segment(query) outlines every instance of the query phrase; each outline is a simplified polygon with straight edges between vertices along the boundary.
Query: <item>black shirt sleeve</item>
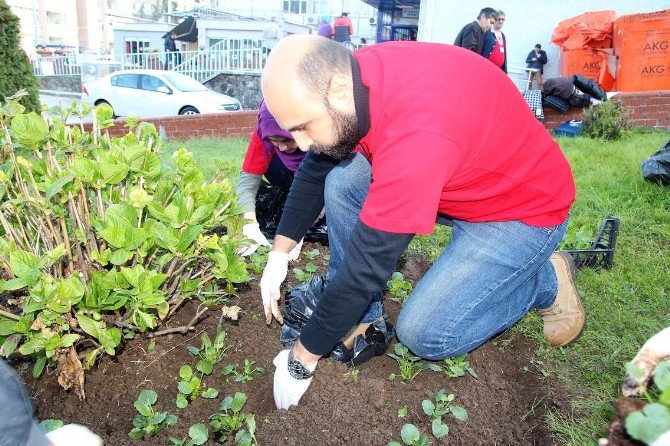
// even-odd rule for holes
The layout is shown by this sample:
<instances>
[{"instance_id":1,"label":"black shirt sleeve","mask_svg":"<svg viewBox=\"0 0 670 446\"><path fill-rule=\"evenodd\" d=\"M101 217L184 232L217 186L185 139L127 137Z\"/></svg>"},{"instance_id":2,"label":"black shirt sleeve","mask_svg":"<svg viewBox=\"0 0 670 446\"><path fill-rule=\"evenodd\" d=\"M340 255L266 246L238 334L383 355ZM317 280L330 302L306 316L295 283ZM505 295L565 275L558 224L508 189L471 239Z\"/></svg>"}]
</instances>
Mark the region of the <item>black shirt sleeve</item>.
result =
<instances>
[{"instance_id":1,"label":"black shirt sleeve","mask_svg":"<svg viewBox=\"0 0 670 446\"><path fill-rule=\"evenodd\" d=\"M341 269L327 286L313 315L301 333L300 340L304 347L312 353L323 356L331 351L334 345L344 337L359 319L371 301L373 293L381 291L395 268L397 260L413 238L414 234L397 234L373 229L359 220L352 234Z\"/></svg>"},{"instance_id":2,"label":"black shirt sleeve","mask_svg":"<svg viewBox=\"0 0 670 446\"><path fill-rule=\"evenodd\" d=\"M299 241L316 220L324 205L324 192L326 175L338 164L338 161L325 155L319 155L310 150L301 163L296 173L288 195L277 231L277 234Z\"/></svg>"}]
</instances>

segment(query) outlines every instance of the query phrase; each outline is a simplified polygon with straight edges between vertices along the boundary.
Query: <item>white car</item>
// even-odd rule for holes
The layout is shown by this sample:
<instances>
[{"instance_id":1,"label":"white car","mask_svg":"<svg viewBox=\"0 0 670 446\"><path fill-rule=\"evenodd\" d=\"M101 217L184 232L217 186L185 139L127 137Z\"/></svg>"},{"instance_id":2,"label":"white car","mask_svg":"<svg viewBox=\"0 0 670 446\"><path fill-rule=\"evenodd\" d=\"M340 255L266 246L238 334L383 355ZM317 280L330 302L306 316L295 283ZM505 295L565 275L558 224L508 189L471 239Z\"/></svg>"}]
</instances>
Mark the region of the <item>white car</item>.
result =
<instances>
[{"instance_id":1,"label":"white car","mask_svg":"<svg viewBox=\"0 0 670 446\"><path fill-rule=\"evenodd\" d=\"M105 102L112 107L114 116L125 116L132 113L142 118L205 113L217 113L227 111L241 110L241 105L238 100L229 96L212 91L202 84L190 77L173 71L151 70L137 70L118 71L92 82L84 83L82 87L82 100L95 106Z\"/></svg>"}]
</instances>

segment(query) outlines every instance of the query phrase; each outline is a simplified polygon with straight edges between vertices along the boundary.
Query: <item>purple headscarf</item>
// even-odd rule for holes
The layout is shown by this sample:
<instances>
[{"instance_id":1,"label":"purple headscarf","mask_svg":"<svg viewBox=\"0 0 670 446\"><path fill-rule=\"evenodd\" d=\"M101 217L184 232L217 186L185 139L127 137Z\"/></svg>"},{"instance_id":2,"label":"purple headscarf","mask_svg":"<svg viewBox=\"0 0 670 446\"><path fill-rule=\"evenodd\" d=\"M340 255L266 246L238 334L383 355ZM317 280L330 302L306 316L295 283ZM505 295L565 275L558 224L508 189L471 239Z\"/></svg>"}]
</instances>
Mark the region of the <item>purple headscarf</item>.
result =
<instances>
[{"instance_id":1,"label":"purple headscarf","mask_svg":"<svg viewBox=\"0 0 670 446\"><path fill-rule=\"evenodd\" d=\"M299 165L306 153L298 149L292 153L285 153L280 150L267 139L269 137L280 137L293 140L292 134L282 129L267 108L264 101L260 105L258 117L258 132L263 144L263 150L265 158L269 161L275 153L285 166L293 172L297 171Z\"/></svg>"}]
</instances>

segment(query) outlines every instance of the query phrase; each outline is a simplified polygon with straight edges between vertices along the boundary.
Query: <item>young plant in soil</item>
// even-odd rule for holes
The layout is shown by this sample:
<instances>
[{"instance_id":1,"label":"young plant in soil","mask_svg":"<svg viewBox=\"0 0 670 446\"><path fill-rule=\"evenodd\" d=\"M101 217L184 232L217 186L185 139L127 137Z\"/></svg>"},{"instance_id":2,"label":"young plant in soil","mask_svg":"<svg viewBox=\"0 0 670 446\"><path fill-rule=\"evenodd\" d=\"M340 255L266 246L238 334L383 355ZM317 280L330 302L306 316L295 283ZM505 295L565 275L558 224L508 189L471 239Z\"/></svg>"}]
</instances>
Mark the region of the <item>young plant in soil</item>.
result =
<instances>
[{"instance_id":1,"label":"young plant in soil","mask_svg":"<svg viewBox=\"0 0 670 446\"><path fill-rule=\"evenodd\" d=\"M312 260L313 260L320 255L320 253L318 249L313 249L311 250L304 253L304 254L307 260L311 261Z\"/></svg>"},{"instance_id":2,"label":"young plant in soil","mask_svg":"<svg viewBox=\"0 0 670 446\"><path fill-rule=\"evenodd\" d=\"M435 396L433 401L426 399L422 401L422 408L425 414L432 418L432 433L437 439L446 436L449 432L449 428L447 424L443 422L443 417L450 413L457 419L461 421L466 421L468 417L467 412L463 407L451 404L455 398L455 394L447 394L443 388Z\"/></svg>"},{"instance_id":3,"label":"young plant in soil","mask_svg":"<svg viewBox=\"0 0 670 446\"><path fill-rule=\"evenodd\" d=\"M135 417L133 421L134 428L128 434L129 438L133 440L145 439L158 435L165 427L173 425L177 423L178 417L167 412L154 412L153 406L157 400L157 395L155 391L144 389L140 394L134 405L138 413Z\"/></svg>"},{"instance_id":4,"label":"young plant in soil","mask_svg":"<svg viewBox=\"0 0 670 446\"><path fill-rule=\"evenodd\" d=\"M248 263L248 268L255 274L261 274L263 271L267 262L268 255L269 249L267 246L260 246L254 253L249 256Z\"/></svg>"},{"instance_id":5,"label":"young plant in soil","mask_svg":"<svg viewBox=\"0 0 670 446\"><path fill-rule=\"evenodd\" d=\"M0 106L0 134L4 135L0 167L0 266L4 280L0 280L0 293L11 290L17 294L17 307L0 315L0 343L6 356L15 351L36 361L32 372L37 378L48 364L58 364L58 382L75 383L75 393L84 397L82 373L103 354L113 355L123 340L135 334L159 328L187 301L209 285L219 282L227 289L249 280L245 260L237 253L244 243L241 228L244 223L231 183L221 175L207 182L190 152L183 148L172 155L173 169L161 163L162 140L154 125L126 117L127 134L114 138L105 130L114 125L111 106L96 106L91 132L65 124L69 116L85 116L91 108L76 104L69 108L54 107L43 115L25 113L17 95ZM200 314L187 325L169 330L186 332L196 323Z\"/></svg>"},{"instance_id":6,"label":"young plant in soil","mask_svg":"<svg viewBox=\"0 0 670 446\"><path fill-rule=\"evenodd\" d=\"M394 272L391 277L387 284L390 293L392 297L390 299L396 302L404 303L407 298L408 298L412 291L412 285L404 279L403 275L399 272Z\"/></svg>"},{"instance_id":7,"label":"young plant in soil","mask_svg":"<svg viewBox=\"0 0 670 446\"><path fill-rule=\"evenodd\" d=\"M209 375L212 373L213 367L225 357L226 357L226 353L230 348L230 346L225 344L226 332L220 331L217 335L213 344L208 335L203 332L201 336L201 347L189 346L186 349L192 354L201 357L196 365L196 369L205 375Z\"/></svg>"},{"instance_id":8,"label":"young plant in soil","mask_svg":"<svg viewBox=\"0 0 670 446\"><path fill-rule=\"evenodd\" d=\"M189 402L195 400L200 394L203 398L210 399L218 397L218 391L213 388L209 388L206 390L201 392L201 379L196 376L189 365L184 365L180 368L179 375L181 379L178 384L178 393L175 402L178 408L183 409L188 406Z\"/></svg>"},{"instance_id":9,"label":"young plant in soil","mask_svg":"<svg viewBox=\"0 0 670 446\"><path fill-rule=\"evenodd\" d=\"M644 395L648 403L640 410L631 413L626 417L625 426L627 433L633 438L650 445L664 433L670 429L670 360L666 360L655 366L653 382L658 390L653 396L649 391L645 390ZM643 377L644 373L632 363L628 363L626 368L629 373L639 380Z\"/></svg>"},{"instance_id":10,"label":"young plant in soil","mask_svg":"<svg viewBox=\"0 0 670 446\"><path fill-rule=\"evenodd\" d=\"M428 363L421 362L419 357L415 356L410 353L408 348L400 343L396 343L394 346L394 353L387 353L387 355L397 361L400 369L400 376L404 381L408 381L414 378L423 371L428 370L439 372L443 370L438 364ZM392 380L395 379L395 374L391 374L388 378Z\"/></svg>"},{"instance_id":11,"label":"young plant in soil","mask_svg":"<svg viewBox=\"0 0 670 446\"><path fill-rule=\"evenodd\" d=\"M417 427L413 424L408 423L408 424L403 425L401 432L402 443L395 441L389 442L387 446L401 446L405 445L410 446L429 446L430 442L427 436L421 434Z\"/></svg>"},{"instance_id":12,"label":"young plant in soil","mask_svg":"<svg viewBox=\"0 0 670 446\"><path fill-rule=\"evenodd\" d=\"M233 374L236 382L245 383L253 381L253 373L262 374L266 371L263 367L255 367L255 361L245 359L244 365L242 371L238 371L238 364L231 364L223 368L222 373L225 377L226 376Z\"/></svg>"},{"instance_id":13,"label":"young plant in soil","mask_svg":"<svg viewBox=\"0 0 670 446\"><path fill-rule=\"evenodd\" d=\"M206 443L209 437L209 431L205 424L201 423L197 423L190 427L188 433L188 437L183 439L178 439L173 437L169 437L171 445L178 446L197 446L202 445Z\"/></svg>"},{"instance_id":14,"label":"young plant in soil","mask_svg":"<svg viewBox=\"0 0 670 446\"><path fill-rule=\"evenodd\" d=\"M247 400L247 395L241 392L237 392L233 397L227 396L222 402L220 406L220 413L209 416L210 424L215 432L221 432L222 434L220 441L225 443L233 435L237 444L243 446L257 445L255 434L256 425L254 416L250 414L241 413Z\"/></svg>"},{"instance_id":15,"label":"young plant in soil","mask_svg":"<svg viewBox=\"0 0 670 446\"><path fill-rule=\"evenodd\" d=\"M444 360L446 365L444 368L444 372L447 377L452 378L464 376L466 372L470 374L473 378L477 379L478 377L474 370L470 366L469 361L465 358L467 358L467 354L463 354L452 358L448 358Z\"/></svg>"}]
</instances>

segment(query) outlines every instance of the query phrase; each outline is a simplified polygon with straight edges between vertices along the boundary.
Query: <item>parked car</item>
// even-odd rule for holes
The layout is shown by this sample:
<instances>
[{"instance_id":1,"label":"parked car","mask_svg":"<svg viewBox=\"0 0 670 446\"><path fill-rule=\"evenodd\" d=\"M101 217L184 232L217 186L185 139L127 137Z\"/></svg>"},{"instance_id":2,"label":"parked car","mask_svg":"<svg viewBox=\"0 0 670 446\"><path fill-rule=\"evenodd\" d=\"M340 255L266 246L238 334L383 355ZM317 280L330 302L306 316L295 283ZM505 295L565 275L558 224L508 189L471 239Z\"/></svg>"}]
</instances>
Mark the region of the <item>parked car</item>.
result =
<instances>
[{"instance_id":1,"label":"parked car","mask_svg":"<svg viewBox=\"0 0 670 446\"><path fill-rule=\"evenodd\" d=\"M114 116L125 116L131 113L143 118L162 116L182 115L241 110L241 104L237 99L213 91L191 77L172 71L138 69L118 71L91 82L84 83L82 87L82 101L96 105L107 103L112 107Z\"/></svg>"}]
</instances>

